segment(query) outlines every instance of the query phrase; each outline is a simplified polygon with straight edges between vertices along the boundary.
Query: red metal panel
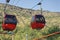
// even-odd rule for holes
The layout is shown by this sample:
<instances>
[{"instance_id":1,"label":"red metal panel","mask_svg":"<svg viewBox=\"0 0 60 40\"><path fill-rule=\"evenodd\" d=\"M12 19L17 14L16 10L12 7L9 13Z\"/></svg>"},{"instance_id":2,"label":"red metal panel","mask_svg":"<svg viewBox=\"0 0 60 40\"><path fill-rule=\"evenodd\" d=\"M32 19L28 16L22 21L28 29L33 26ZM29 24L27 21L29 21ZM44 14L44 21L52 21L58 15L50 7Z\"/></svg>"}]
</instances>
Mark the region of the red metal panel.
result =
<instances>
[{"instance_id":1,"label":"red metal panel","mask_svg":"<svg viewBox=\"0 0 60 40\"><path fill-rule=\"evenodd\" d=\"M4 30L9 31L13 31L16 27L16 25L14 24L2 24L3 31Z\"/></svg>"},{"instance_id":2,"label":"red metal panel","mask_svg":"<svg viewBox=\"0 0 60 40\"><path fill-rule=\"evenodd\" d=\"M32 29L38 29L39 28L40 29L44 28L45 24L43 23L32 22L31 25Z\"/></svg>"}]
</instances>

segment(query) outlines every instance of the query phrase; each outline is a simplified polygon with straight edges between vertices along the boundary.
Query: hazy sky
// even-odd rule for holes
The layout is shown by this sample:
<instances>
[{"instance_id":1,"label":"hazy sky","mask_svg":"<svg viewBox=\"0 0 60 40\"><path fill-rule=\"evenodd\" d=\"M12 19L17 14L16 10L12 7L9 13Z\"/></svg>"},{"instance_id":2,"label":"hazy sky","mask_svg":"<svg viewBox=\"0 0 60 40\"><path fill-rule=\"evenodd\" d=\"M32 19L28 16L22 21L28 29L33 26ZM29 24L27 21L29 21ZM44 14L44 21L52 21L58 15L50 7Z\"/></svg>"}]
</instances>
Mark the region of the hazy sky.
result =
<instances>
[{"instance_id":1,"label":"hazy sky","mask_svg":"<svg viewBox=\"0 0 60 40\"><path fill-rule=\"evenodd\" d=\"M43 0L42 5L43 10L47 10L56 12L60 12L60 0ZM10 0L10 3L8 4L14 5L25 8L31 8L39 2L42 0ZM41 9L39 8L41 7L37 6L34 8L32 9L38 10L36 9ZM5 0L0 0L0 3L5 3Z\"/></svg>"}]
</instances>

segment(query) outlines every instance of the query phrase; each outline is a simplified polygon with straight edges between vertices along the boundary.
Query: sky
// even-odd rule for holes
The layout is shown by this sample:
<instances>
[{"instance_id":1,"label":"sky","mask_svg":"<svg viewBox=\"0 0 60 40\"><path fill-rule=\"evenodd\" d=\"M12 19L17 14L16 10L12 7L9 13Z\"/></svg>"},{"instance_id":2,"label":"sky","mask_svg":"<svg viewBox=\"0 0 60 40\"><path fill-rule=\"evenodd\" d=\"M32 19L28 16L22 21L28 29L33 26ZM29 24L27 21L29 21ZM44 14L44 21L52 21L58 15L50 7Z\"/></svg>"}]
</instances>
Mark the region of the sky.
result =
<instances>
[{"instance_id":1,"label":"sky","mask_svg":"<svg viewBox=\"0 0 60 40\"><path fill-rule=\"evenodd\" d=\"M28 9L31 9L34 5L35 7L32 9L39 10L40 9L40 6L37 5L36 4L39 3L41 0L10 0L10 2L9 3L10 5L15 5L15 6L23 7L23 8L28 8ZM44 10L52 11L52 12L60 12L60 0L44 0L42 1L42 8ZM7 0L0 0L0 3L6 3L5 1ZM36 5L36 6L35 5Z\"/></svg>"}]
</instances>

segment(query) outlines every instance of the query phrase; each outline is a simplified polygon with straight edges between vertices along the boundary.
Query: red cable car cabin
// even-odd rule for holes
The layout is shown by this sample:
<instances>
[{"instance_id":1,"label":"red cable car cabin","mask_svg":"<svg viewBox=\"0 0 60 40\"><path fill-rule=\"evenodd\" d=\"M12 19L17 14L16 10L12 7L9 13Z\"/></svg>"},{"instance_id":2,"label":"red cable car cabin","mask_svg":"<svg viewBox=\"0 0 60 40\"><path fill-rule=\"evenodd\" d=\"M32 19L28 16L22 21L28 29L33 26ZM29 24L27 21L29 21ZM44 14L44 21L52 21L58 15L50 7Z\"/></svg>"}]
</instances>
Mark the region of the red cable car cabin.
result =
<instances>
[{"instance_id":1,"label":"red cable car cabin","mask_svg":"<svg viewBox=\"0 0 60 40\"><path fill-rule=\"evenodd\" d=\"M44 28L45 24L45 19L43 15L36 15L32 17L31 25L32 29L40 29Z\"/></svg>"},{"instance_id":2,"label":"red cable car cabin","mask_svg":"<svg viewBox=\"0 0 60 40\"><path fill-rule=\"evenodd\" d=\"M2 26L3 30L9 31L13 31L16 27L17 24L17 20L15 15L8 15L6 14L2 23Z\"/></svg>"}]
</instances>

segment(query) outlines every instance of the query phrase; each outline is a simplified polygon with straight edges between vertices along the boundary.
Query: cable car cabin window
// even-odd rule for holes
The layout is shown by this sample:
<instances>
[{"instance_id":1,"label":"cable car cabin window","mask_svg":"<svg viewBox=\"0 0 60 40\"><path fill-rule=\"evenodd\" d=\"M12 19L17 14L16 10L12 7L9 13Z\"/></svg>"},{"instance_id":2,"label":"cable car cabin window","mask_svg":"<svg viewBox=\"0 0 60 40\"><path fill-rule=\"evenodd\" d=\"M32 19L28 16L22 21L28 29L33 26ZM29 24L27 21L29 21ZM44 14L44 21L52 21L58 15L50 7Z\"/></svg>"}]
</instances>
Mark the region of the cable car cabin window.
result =
<instances>
[{"instance_id":1,"label":"cable car cabin window","mask_svg":"<svg viewBox=\"0 0 60 40\"><path fill-rule=\"evenodd\" d=\"M45 23L45 18L41 15L37 15L35 16L36 18L36 22L41 23Z\"/></svg>"},{"instance_id":2,"label":"cable car cabin window","mask_svg":"<svg viewBox=\"0 0 60 40\"><path fill-rule=\"evenodd\" d=\"M33 16L31 20L31 22L34 22L35 21L35 17Z\"/></svg>"},{"instance_id":3,"label":"cable car cabin window","mask_svg":"<svg viewBox=\"0 0 60 40\"><path fill-rule=\"evenodd\" d=\"M5 23L8 24L8 23L13 24L17 24L17 20L15 16L16 15L6 15L5 18Z\"/></svg>"}]
</instances>

